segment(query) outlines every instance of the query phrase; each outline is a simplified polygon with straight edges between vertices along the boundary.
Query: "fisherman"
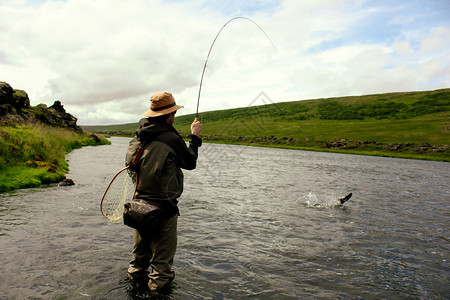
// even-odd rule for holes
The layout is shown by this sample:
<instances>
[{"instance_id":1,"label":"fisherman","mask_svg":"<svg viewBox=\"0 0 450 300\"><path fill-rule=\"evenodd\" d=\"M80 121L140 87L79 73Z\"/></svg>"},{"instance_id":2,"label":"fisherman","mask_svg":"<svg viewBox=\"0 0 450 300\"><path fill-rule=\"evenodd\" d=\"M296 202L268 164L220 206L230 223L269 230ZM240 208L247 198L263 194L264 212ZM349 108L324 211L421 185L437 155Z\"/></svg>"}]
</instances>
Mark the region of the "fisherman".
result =
<instances>
[{"instance_id":1,"label":"fisherman","mask_svg":"<svg viewBox=\"0 0 450 300\"><path fill-rule=\"evenodd\" d=\"M156 206L162 212L157 228L143 232L135 229L133 233L133 259L130 261L128 271L130 278L135 279L149 278L148 284L150 291L160 291L169 287L174 278L175 274L172 267L177 245L177 219L179 215L178 200L183 191L183 175L181 168L189 170L195 169L198 155L198 148L202 143L200 136L202 128L201 124L196 117L191 125L189 148L182 137L173 126L176 111L184 106L177 105L172 94L168 92L157 92L150 99L150 109L143 114L148 118L141 119L135 136L130 143L126 157L126 164L130 165L139 146L144 145L144 151L137 171L139 175L139 181L135 197L147 201Z\"/></svg>"}]
</instances>

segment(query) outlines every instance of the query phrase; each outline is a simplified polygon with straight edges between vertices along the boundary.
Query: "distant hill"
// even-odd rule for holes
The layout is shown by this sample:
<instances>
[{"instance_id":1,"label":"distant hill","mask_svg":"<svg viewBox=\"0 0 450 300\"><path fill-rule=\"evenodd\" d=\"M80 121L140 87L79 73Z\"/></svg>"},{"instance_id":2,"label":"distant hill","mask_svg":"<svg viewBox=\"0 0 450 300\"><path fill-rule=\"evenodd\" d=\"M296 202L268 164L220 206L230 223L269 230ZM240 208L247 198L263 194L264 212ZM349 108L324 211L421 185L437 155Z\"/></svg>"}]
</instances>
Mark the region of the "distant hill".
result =
<instances>
[{"instance_id":1,"label":"distant hill","mask_svg":"<svg viewBox=\"0 0 450 300\"><path fill-rule=\"evenodd\" d=\"M450 88L431 91L392 93L286 102L224 110L213 111L202 113L199 117L203 125L202 138L208 142L227 143L300 149L415 158L450 161L449 141L450 117ZM133 135L138 123L120 125L104 126L81 126L85 130L115 135ZM187 137L194 115L176 116L175 127Z\"/></svg>"},{"instance_id":2,"label":"distant hill","mask_svg":"<svg viewBox=\"0 0 450 300\"><path fill-rule=\"evenodd\" d=\"M105 133L109 135L122 136L130 136L134 135L135 132L138 127L138 122L134 123L131 123L115 125L81 125L81 128L86 131L92 132Z\"/></svg>"}]
</instances>

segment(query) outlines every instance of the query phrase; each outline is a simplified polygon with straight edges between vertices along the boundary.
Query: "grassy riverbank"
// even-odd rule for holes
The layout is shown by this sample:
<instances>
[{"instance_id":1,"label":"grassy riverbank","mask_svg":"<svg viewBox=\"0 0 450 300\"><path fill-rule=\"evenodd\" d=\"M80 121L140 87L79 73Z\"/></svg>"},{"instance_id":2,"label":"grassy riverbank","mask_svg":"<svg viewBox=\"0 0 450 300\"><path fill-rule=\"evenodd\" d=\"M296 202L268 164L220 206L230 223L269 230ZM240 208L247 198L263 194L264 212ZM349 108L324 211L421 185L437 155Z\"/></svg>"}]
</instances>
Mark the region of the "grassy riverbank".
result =
<instances>
[{"instance_id":1,"label":"grassy riverbank","mask_svg":"<svg viewBox=\"0 0 450 300\"><path fill-rule=\"evenodd\" d=\"M42 184L55 183L65 178L64 174L68 172L68 165L65 159L65 155L74 149L90 145L108 144L109 142L105 138L93 136L86 133L78 133L72 130L65 129L39 124L31 124L33 125L7 126L0 127L0 192L8 191L21 188L37 187Z\"/></svg>"},{"instance_id":2,"label":"grassy riverbank","mask_svg":"<svg viewBox=\"0 0 450 300\"><path fill-rule=\"evenodd\" d=\"M296 101L201 113L199 117L203 125L202 136L206 142L236 144L346 153L431 160L450 161L450 89L432 91L410 92ZM116 135L132 135L137 128L136 124L82 127L87 130ZM186 115L176 117L175 126L183 135L187 135L194 115Z\"/></svg>"}]
</instances>

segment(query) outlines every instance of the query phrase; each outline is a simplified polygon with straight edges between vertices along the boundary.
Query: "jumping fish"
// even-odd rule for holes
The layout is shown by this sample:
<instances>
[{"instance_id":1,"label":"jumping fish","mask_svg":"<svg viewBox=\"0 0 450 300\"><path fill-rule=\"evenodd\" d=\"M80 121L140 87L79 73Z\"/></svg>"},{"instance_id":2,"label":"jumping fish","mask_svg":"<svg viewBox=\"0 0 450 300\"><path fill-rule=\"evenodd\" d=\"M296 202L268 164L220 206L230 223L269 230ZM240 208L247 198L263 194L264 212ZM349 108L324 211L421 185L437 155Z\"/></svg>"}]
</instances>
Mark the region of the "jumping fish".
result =
<instances>
[{"instance_id":1,"label":"jumping fish","mask_svg":"<svg viewBox=\"0 0 450 300\"><path fill-rule=\"evenodd\" d=\"M343 204L347 201L352 197L352 193L349 193L348 195L343 198L339 199L340 203Z\"/></svg>"}]
</instances>

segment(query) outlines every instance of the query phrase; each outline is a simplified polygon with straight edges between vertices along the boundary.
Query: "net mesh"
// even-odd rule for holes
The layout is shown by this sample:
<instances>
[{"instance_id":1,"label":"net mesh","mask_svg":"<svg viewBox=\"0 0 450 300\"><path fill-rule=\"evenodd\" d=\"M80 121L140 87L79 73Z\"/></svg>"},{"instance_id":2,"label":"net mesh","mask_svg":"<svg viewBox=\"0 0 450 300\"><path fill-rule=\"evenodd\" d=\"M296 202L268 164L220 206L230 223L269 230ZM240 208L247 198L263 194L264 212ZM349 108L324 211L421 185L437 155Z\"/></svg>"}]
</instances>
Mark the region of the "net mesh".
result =
<instances>
[{"instance_id":1,"label":"net mesh","mask_svg":"<svg viewBox=\"0 0 450 300\"><path fill-rule=\"evenodd\" d=\"M101 204L101 212L110 222L115 223L119 223L122 221L124 209L124 204L130 201L134 195L135 191L135 183L137 179L136 173L128 169L123 169L115 176L110 184L103 197Z\"/></svg>"}]
</instances>

